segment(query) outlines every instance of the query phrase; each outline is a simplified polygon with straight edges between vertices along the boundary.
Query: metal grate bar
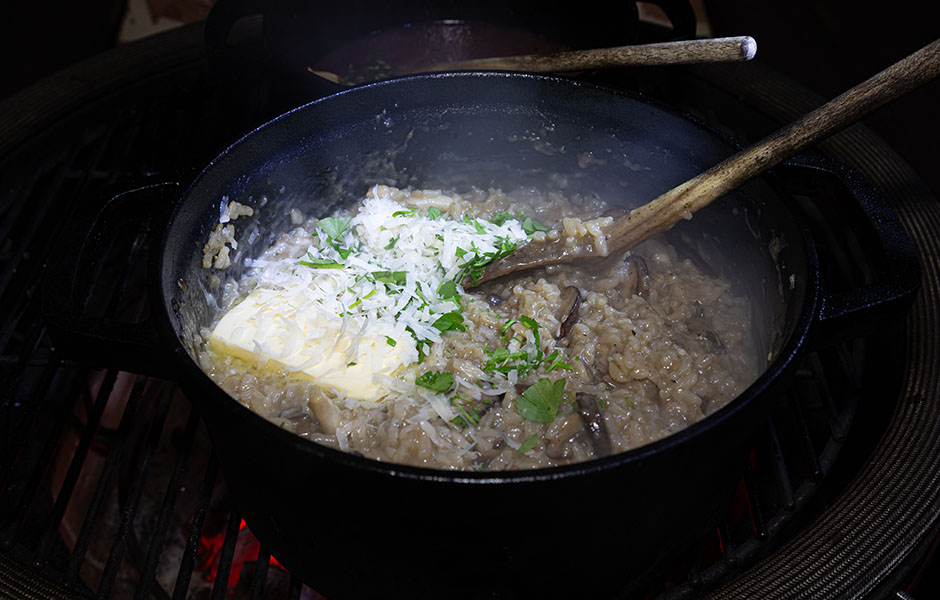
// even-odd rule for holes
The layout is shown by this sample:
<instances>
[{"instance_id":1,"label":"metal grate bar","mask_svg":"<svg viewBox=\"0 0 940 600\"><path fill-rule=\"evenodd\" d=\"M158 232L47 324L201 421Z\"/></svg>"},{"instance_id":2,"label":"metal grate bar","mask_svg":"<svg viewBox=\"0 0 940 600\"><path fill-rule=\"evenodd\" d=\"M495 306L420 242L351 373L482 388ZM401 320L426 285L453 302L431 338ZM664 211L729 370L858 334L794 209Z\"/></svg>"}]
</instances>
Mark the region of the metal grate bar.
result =
<instances>
[{"instance_id":1,"label":"metal grate bar","mask_svg":"<svg viewBox=\"0 0 940 600\"><path fill-rule=\"evenodd\" d=\"M138 376L133 386L127 401L113 442L108 452L88 508L73 549L65 575L66 584L75 586L94 531L94 527L104 504L106 494L131 430L136 421L138 408L141 404L147 379Z\"/></svg>"},{"instance_id":2,"label":"metal grate bar","mask_svg":"<svg viewBox=\"0 0 940 600\"><path fill-rule=\"evenodd\" d=\"M13 231L18 231L17 226L20 222L20 218L23 212L32 208L31 202L27 202L26 198L33 195L40 187L40 181L49 173L39 165L33 165L28 172L29 176L22 185L12 185L4 181L5 187L9 186L12 192L1 196L0 215L0 240L7 240ZM47 149L50 155L43 158L44 165L60 165L64 162L71 163L77 151L77 146L70 149L63 149L54 155ZM65 170L57 166L55 177L61 179ZM17 258L11 247L9 253L4 257ZM47 197L52 196L48 192ZM11 165L11 169L15 167Z\"/></svg>"},{"instance_id":3,"label":"metal grate bar","mask_svg":"<svg viewBox=\"0 0 940 600\"><path fill-rule=\"evenodd\" d=\"M183 436L183 446L177 456L161 507L141 571L141 582L135 594L135 598L145 599L149 588L152 584L159 561L160 554L169 528L170 516L176 503L181 481L186 467L190 460L200 421L196 411L191 409Z\"/></svg>"},{"instance_id":4,"label":"metal grate bar","mask_svg":"<svg viewBox=\"0 0 940 600\"><path fill-rule=\"evenodd\" d=\"M783 502L787 510L793 510L795 507L795 498L790 476L790 472L780 439L779 430L775 423L775 419L772 416L767 425L768 441L770 446L771 464L778 483Z\"/></svg>"},{"instance_id":5,"label":"metal grate bar","mask_svg":"<svg viewBox=\"0 0 940 600\"><path fill-rule=\"evenodd\" d=\"M744 486L746 498L752 525L755 534L759 540L763 541L768 539L769 533L768 524L764 514L763 501L757 487L755 471L751 461L746 461L744 476Z\"/></svg>"},{"instance_id":6,"label":"metal grate bar","mask_svg":"<svg viewBox=\"0 0 940 600\"><path fill-rule=\"evenodd\" d=\"M234 509L230 514L220 554L219 564L211 596L212 600L224 600L228 586L228 582L234 557L242 522L240 515Z\"/></svg>"},{"instance_id":7,"label":"metal grate bar","mask_svg":"<svg viewBox=\"0 0 940 600\"><path fill-rule=\"evenodd\" d=\"M286 598L289 600L299 600L303 592L304 586L303 582L297 577L292 575L290 578L290 582L288 592Z\"/></svg>"},{"instance_id":8,"label":"metal grate bar","mask_svg":"<svg viewBox=\"0 0 940 600\"><path fill-rule=\"evenodd\" d=\"M173 594L173 600L183 600L187 598L188 589L196 562L196 556L214 488L218 472L218 465L214 456L210 456L201 488L199 493L198 500L191 522L190 532L184 553L181 561Z\"/></svg>"},{"instance_id":9,"label":"metal grate bar","mask_svg":"<svg viewBox=\"0 0 940 600\"><path fill-rule=\"evenodd\" d=\"M140 499L149 470L150 463L158 444L169 410L170 401L168 395L160 395L144 449L140 456L140 462L136 464L133 478L130 484L126 504L122 509L120 524L103 573L98 591L100 597L105 598L110 596L111 588L116 578L127 544L127 540Z\"/></svg>"},{"instance_id":10,"label":"metal grate bar","mask_svg":"<svg viewBox=\"0 0 940 600\"><path fill-rule=\"evenodd\" d=\"M85 464L88 452L95 437L101 417L113 391L117 376L117 371L109 371L104 378L91 411L87 413L86 423L64 479L55 501L51 515L46 520L46 529L42 536L35 559L35 566L40 567L47 561L50 550L82 469Z\"/></svg>"},{"instance_id":11,"label":"metal grate bar","mask_svg":"<svg viewBox=\"0 0 940 600\"><path fill-rule=\"evenodd\" d=\"M800 443L803 457L806 462L808 471L812 478L817 480L822 477L823 471L819 461L818 454L813 441L801 398L795 395L790 403L795 420L797 434L797 438Z\"/></svg>"},{"instance_id":12,"label":"metal grate bar","mask_svg":"<svg viewBox=\"0 0 940 600\"><path fill-rule=\"evenodd\" d=\"M827 413L831 436L837 442L843 442L847 433L847 424L839 416L843 413L839 409L829 383L824 376L825 370L818 353L812 353L809 358L809 367L814 375L814 381L818 383L817 391Z\"/></svg>"},{"instance_id":13,"label":"metal grate bar","mask_svg":"<svg viewBox=\"0 0 940 600\"><path fill-rule=\"evenodd\" d=\"M107 140L113 132L113 125L104 140L90 141L84 140L69 149L64 160L46 160L46 164L60 164L48 176L48 183L39 178L30 185L28 201L19 201L17 209L28 208L28 215L22 219L16 219L14 225L18 242L13 246L11 259L0 273L0 290L6 291L9 284L15 274L31 271L21 268L21 263L28 257L38 261L51 251L57 237L53 234L68 224L68 220L55 215L49 217L53 205L57 203L65 205L65 199L71 197L67 192L66 182L74 177L75 183L73 193L77 195L86 188L91 175L87 172L76 170L74 164L81 150L88 150L99 156L103 151ZM42 242L36 241L44 233L48 236ZM1 239L8 239L6 231ZM53 221L50 229L48 221ZM39 272L38 268L32 272Z\"/></svg>"},{"instance_id":14,"label":"metal grate bar","mask_svg":"<svg viewBox=\"0 0 940 600\"><path fill-rule=\"evenodd\" d=\"M262 546L257 557L255 574L250 593L250 600L261 600L263 596L268 572L270 565L270 553Z\"/></svg>"},{"instance_id":15,"label":"metal grate bar","mask_svg":"<svg viewBox=\"0 0 940 600\"><path fill-rule=\"evenodd\" d=\"M34 438L45 440L42 444L31 444L29 449L41 446L37 456L33 457L25 453L18 455L14 466L29 473L20 490L13 490L16 479L16 469L11 467L11 474L2 491L15 506L8 514L12 516L2 534L4 547L11 545L20 529L25 523L32 503L38 492L46 472L46 466L49 465L71 415L71 406L65 399L46 396L50 386L43 385L33 393L34 399L37 405L42 403L42 399L48 398L52 404L58 401L59 405L44 413L53 418L48 432L39 431L47 422L33 418L28 431L23 435L24 439ZM45 367L43 381L51 382L55 375L56 365L55 361ZM7 494L19 491L19 501Z\"/></svg>"},{"instance_id":16,"label":"metal grate bar","mask_svg":"<svg viewBox=\"0 0 940 600\"><path fill-rule=\"evenodd\" d=\"M723 561L730 567L734 567L737 563L737 554L728 523L723 521L717 529L717 532Z\"/></svg>"},{"instance_id":17,"label":"metal grate bar","mask_svg":"<svg viewBox=\"0 0 940 600\"><path fill-rule=\"evenodd\" d=\"M21 365L14 374L7 375L2 382L3 390L3 400L0 406L0 425L6 436L8 450L3 453L4 458L0 465L0 495L6 493L14 467L21 459L25 460L26 441L32 434L36 416L45 406L44 398L54 405L56 399L46 397L52 388L58 372L59 360L53 359L41 364L37 380L29 381L24 371L26 365ZM28 390L27 398L21 398L18 393L24 388ZM19 418L15 421L14 411L20 411ZM56 412L55 407L50 412Z\"/></svg>"}]
</instances>

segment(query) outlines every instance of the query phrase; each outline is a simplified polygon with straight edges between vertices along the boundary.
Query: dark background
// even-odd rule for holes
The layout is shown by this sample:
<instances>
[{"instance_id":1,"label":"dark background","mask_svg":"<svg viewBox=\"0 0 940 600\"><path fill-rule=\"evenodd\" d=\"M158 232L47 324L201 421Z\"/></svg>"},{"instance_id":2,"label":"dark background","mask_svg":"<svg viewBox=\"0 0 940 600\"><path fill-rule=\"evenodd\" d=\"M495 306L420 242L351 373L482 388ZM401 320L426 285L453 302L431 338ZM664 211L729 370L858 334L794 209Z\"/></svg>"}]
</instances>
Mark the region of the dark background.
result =
<instances>
[{"instance_id":1,"label":"dark background","mask_svg":"<svg viewBox=\"0 0 940 600\"><path fill-rule=\"evenodd\" d=\"M773 2L746 0L694 0L702 4L715 36L752 35L758 42L757 59L829 99L940 36L940 1L928 0L909 2L877 3L852 0L792 0ZM0 99L40 79L114 46L124 14L126 0L82 0L78 2L54 1L9 3L0 27L3 57L0 63ZM936 109L940 104L940 81L934 81L864 120L906 159L940 197L940 145L937 141L940 130ZM200 0L147 0L149 5L191 2ZM582 5L603 14L603 4Z\"/></svg>"}]
</instances>

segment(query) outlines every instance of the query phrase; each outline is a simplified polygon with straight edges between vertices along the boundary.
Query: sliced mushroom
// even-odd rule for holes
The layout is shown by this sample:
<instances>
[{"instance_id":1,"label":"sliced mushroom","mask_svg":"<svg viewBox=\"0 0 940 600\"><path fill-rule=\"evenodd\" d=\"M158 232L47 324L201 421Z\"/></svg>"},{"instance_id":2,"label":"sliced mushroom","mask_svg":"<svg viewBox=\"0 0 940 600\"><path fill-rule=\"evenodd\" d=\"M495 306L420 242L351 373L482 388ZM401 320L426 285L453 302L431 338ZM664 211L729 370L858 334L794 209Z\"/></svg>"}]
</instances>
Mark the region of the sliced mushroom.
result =
<instances>
[{"instance_id":1,"label":"sliced mushroom","mask_svg":"<svg viewBox=\"0 0 940 600\"><path fill-rule=\"evenodd\" d=\"M611 452L611 445L609 435L606 428L605 422L601 413L596 397L579 391L576 395L576 400L582 420L593 446L595 456L602 457L609 455Z\"/></svg>"},{"instance_id":2,"label":"sliced mushroom","mask_svg":"<svg viewBox=\"0 0 940 600\"><path fill-rule=\"evenodd\" d=\"M546 455L554 459L562 459L570 457L572 453L572 449L569 442L583 430L584 426L582 418L579 413L573 413L561 419L554 431L550 431L548 435L548 444L546 448Z\"/></svg>"},{"instance_id":3,"label":"sliced mushroom","mask_svg":"<svg viewBox=\"0 0 940 600\"><path fill-rule=\"evenodd\" d=\"M562 339L566 337L577 321L581 302L581 295L579 289L573 286L568 286L561 292L559 318L561 322L558 335L555 339Z\"/></svg>"},{"instance_id":4,"label":"sliced mushroom","mask_svg":"<svg viewBox=\"0 0 940 600\"><path fill-rule=\"evenodd\" d=\"M687 328L690 333L700 338L704 343L709 351L714 353L721 354L726 353L726 349L719 337L710 327L707 321L703 317L693 316L686 323Z\"/></svg>"},{"instance_id":5,"label":"sliced mushroom","mask_svg":"<svg viewBox=\"0 0 940 600\"><path fill-rule=\"evenodd\" d=\"M646 261L640 256L636 254L631 254L625 258L625 263L628 269L628 280L633 287L632 294L638 295L642 298L647 298L649 293L650 285L650 277L648 267Z\"/></svg>"}]
</instances>

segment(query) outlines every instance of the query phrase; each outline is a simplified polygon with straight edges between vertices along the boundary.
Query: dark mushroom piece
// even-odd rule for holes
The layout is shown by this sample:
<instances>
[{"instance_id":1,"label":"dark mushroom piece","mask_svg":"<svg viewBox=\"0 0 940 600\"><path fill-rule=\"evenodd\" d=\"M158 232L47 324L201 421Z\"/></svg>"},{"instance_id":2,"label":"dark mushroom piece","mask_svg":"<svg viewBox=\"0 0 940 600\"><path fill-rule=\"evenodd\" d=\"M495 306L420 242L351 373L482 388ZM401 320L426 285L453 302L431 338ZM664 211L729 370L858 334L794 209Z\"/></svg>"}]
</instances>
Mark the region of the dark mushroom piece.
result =
<instances>
[{"instance_id":1,"label":"dark mushroom piece","mask_svg":"<svg viewBox=\"0 0 940 600\"><path fill-rule=\"evenodd\" d=\"M639 296L644 299L648 297L650 286L650 277L648 267L646 261L640 256L636 254L631 254L623 260L628 269L628 281L630 281L632 286L632 293Z\"/></svg>"},{"instance_id":2,"label":"dark mushroom piece","mask_svg":"<svg viewBox=\"0 0 940 600\"><path fill-rule=\"evenodd\" d=\"M579 413L573 413L564 417L556 433L548 440L548 444L545 451L547 456L556 460L569 458L571 454L572 450L569 442L584 429L583 419Z\"/></svg>"},{"instance_id":3,"label":"dark mushroom piece","mask_svg":"<svg viewBox=\"0 0 940 600\"><path fill-rule=\"evenodd\" d=\"M596 457L602 457L610 455L611 451L611 445L609 435L607 431L605 423L595 396L589 394L578 392L576 395L576 402L586 431L592 443L594 451Z\"/></svg>"},{"instance_id":4,"label":"dark mushroom piece","mask_svg":"<svg viewBox=\"0 0 940 600\"><path fill-rule=\"evenodd\" d=\"M685 323L689 332L701 339L709 351L718 354L724 354L727 350L718 336L709 326L708 322L703 318L697 316L693 316Z\"/></svg>"},{"instance_id":5,"label":"dark mushroom piece","mask_svg":"<svg viewBox=\"0 0 940 600\"><path fill-rule=\"evenodd\" d=\"M579 289L573 286L568 286L561 292L559 318L561 322L558 335L556 339L564 339L578 320L578 315L581 302L581 295Z\"/></svg>"}]
</instances>

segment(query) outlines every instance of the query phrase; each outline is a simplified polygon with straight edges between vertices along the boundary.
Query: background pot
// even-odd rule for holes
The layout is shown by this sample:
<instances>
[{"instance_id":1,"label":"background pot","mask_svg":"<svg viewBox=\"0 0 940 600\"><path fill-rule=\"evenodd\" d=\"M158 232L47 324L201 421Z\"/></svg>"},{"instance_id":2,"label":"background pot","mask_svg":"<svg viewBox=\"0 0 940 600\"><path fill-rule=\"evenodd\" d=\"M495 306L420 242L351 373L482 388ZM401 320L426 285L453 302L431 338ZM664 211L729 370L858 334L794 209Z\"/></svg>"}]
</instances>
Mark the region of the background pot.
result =
<instances>
[{"instance_id":1,"label":"background pot","mask_svg":"<svg viewBox=\"0 0 940 600\"><path fill-rule=\"evenodd\" d=\"M222 197L259 207L256 218L236 222L242 255L255 254L271 241L263 235L250 244L250 233L284 231L292 206L320 216L357 199L376 180L433 187L534 185L622 198L627 206L647 200L732 153L735 147L699 124L628 95L556 78L500 74L446 74L406 78L354 89L294 110L244 138L210 164L181 197L162 236L151 292L156 337L123 349L118 338L109 344L137 366L178 377L204 417L229 487L251 530L288 569L330 597L470 595L495 590L509 596L560 596L591 588L598 596L623 590L713 527L742 468L739 451L768 407L769 393L814 334L837 332L851 315L902 311L916 287L916 260L895 220L879 213L875 238L894 251L894 267L860 306L849 301L860 292L834 294L821 287L815 251L788 205L769 180L756 181L716 203L669 233L703 267L729 275L756 302L755 335L769 358L765 372L743 395L712 416L673 436L628 453L568 467L513 473L454 473L378 463L316 445L275 427L229 398L200 371L190 357L196 350L198 329L212 320L212 273L201 268L201 246L217 221ZM132 355L148 347L151 355L133 360ZM46 294L51 304L68 294Z\"/></svg>"}]
</instances>

